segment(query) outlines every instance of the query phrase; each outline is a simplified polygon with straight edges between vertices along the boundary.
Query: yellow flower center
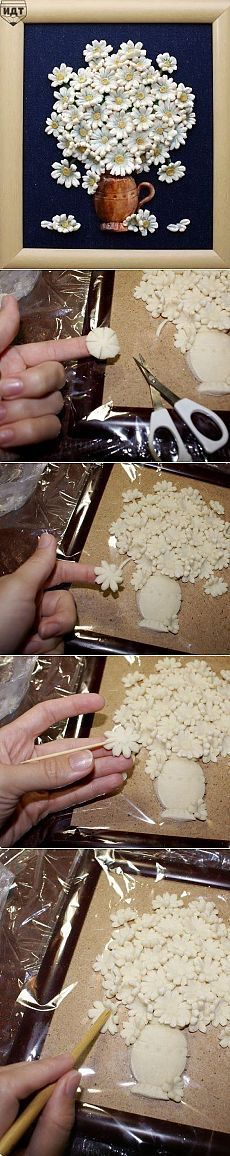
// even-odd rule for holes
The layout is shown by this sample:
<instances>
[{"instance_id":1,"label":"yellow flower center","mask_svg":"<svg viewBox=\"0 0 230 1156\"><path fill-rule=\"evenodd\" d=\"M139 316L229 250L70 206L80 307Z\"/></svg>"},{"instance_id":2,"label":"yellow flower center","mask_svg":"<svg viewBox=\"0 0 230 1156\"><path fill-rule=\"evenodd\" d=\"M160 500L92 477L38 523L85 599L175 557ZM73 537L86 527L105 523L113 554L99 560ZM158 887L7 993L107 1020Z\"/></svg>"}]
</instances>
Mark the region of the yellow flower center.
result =
<instances>
[{"instance_id":1,"label":"yellow flower center","mask_svg":"<svg viewBox=\"0 0 230 1156\"><path fill-rule=\"evenodd\" d=\"M174 165L170 165L168 166L167 167L167 172L169 176L173 175L174 171Z\"/></svg>"},{"instance_id":2,"label":"yellow flower center","mask_svg":"<svg viewBox=\"0 0 230 1156\"><path fill-rule=\"evenodd\" d=\"M63 169L63 174L68 177L70 173L70 170L68 166L65 166Z\"/></svg>"},{"instance_id":3,"label":"yellow flower center","mask_svg":"<svg viewBox=\"0 0 230 1156\"><path fill-rule=\"evenodd\" d=\"M122 164L124 160L124 158L123 154L117 154L115 157L115 162L119 164Z\"/></svg>"},{"instance_id":4,"label":"yellow flower center","mask_svg":"<svg viewBox=\"0 0 230 1156\"><path fill-rule=\"evenodd\" d=\"M183 91L179 95L179 99L183 104L183 102L186 103L187 101L187 93Z\"/></svg>"}]
</instances>

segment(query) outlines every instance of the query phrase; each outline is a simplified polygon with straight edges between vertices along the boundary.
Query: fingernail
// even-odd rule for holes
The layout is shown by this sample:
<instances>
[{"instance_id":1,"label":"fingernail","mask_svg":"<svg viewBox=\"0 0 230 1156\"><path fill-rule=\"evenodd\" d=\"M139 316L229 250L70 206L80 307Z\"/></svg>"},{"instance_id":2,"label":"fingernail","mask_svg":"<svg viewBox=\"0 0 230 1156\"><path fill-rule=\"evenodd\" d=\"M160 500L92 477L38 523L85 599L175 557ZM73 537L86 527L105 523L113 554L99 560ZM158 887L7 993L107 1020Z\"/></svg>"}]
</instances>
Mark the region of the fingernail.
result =
<instances>
[{"instance_id":1,"label":"fingernail","mask_svg":"<svg viewBox=\"0 0 230 1156\"><path fill-rule=\"evenodd\" d=\"M7 305L8 299L8 295L2 295L1 301L0 304L1 309L5 309L3 308Z\"/></svg>"},{"instance_id":2,"label":"fingernail","mask_svg":"<svg viewBox=\"0 0 230 1156\"><path fill-rule=\"evenodd\" d=\"M6 408L5 406L0 404L0 421L4 419L6 415Z\"/></svg>"},{"instance_id":3,"label":"fingernail","mask_svg":"<svg viewBox=\"0 0 230 1156\"><path fill-rule=\"evenodd\" d=\"M75 777L80 776L85 770L89 773L92 769L94 762L93 754L90 750L85 751L81 753L79 749L79 752L74 753L69 760L69 769L75 773Z\"/></svg>"},{"instance_id":4,"label":"fingernail","mask_svg":"<svg viewBox=\"0 0 230 1156\"><path fill-rule=\"evenodd\" d=\"M126 781L128 777L127 773L123 773L122 776L123 781Z\"/></svg>"},{"instance_id":5,"label":"fingernail","mask_svg":"<svg viewBox=\"0 0 230 1156\"><path fill-rule=\"evenodd\" d=\"M5 428L4 430L0 430L0 442L1 444L10 445L14 439L13 429Z\"/></svg>"},{"instance_id":6,"label":"fingernail","mask_svg":"<svg viewBox=\"0 0 230 1156\"><path fill-rule=\"evenodd\" d=\"M17 396L23 392L23 382L19 380L13 380L7 379L7 381L4 381L4 396L11 396L9 397Z\"/></svg>"},{"instance_id":7,"label":"fingernail","mask_svg":"<svg viewBox=\"0 0 230 1156\"><path fill-rule=\"evenodd\" d=\"M75 1097L77 1090L80 1090L80 1078L78 1073L71 1071L67 1076L65 1082L64 1089L65 1095L71 1099L71 1101Z\"/></svg>"},{"instance_id":8,"label":"fingernail","mask_svg":"<svg viewBox=\"0 0 230 1156\"><path fill-rule=\"evenodd\" d=\"M38 548L41 549L50 547L53 542L53 536L47 532L43 532L38 541Z\"/></svg>"}]
</instances>

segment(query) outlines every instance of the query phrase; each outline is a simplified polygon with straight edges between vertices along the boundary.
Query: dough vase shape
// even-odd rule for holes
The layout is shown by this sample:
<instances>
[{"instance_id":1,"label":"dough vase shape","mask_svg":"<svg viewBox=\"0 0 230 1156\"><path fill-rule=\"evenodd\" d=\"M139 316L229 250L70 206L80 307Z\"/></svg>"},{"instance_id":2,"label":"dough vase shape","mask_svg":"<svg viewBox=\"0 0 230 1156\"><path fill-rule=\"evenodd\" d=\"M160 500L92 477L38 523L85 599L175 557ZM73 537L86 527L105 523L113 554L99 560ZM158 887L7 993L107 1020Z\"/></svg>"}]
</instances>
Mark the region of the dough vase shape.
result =
<instances>
[{"instance_id":1,"label":"dough vase shape","mask_svg":"<svg viewBox=\"0 0 230 1156\"><path fill-rule=\"evenodd\" d=\"M137 186L134 177L128 176L121 176L101 175L96 193L94 195L94 203L97 215L101 222L101 229L122 232L127 232L127 226L123 223L126 217L131 215L153 199L155 192L154 186L148 181L143 181ZM141 197L142 190L147 190L147 195Z\"/></svg>"}]
</instances>

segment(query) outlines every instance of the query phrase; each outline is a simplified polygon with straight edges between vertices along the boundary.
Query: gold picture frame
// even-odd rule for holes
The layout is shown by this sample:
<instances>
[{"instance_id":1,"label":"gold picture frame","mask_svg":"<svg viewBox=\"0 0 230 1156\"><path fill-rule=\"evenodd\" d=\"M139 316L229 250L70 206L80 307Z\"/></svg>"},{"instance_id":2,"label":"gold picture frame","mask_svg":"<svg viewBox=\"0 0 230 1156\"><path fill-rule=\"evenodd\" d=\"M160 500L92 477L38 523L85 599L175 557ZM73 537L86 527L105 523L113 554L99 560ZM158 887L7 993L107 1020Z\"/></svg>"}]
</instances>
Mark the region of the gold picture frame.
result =
<instances>
[{"instance_id":1,"label":"gold picture frame","mask_svg":"<svg viewBox=\"0 0 230 1156\"><path fill-rule=\"evenodd\" d=\"M229 56L230 34L230 0L159 0L143 0L140 13L140 0L115 0L111 7L111 0L62 0L27 0L27 15L12 26L1 12L0 22L0 105L2 116L0 183L1 222L0 243L0 266L15 268L69 268L73 267L107 269L132 267L136 268L147 267L198 267L221 268L230 266L230 205L229 184L230 162L230 77ZM212 24L213 42L213 115L214 137L213 224L213 250L164 250L126 251L78 248L74 249L23 248L23 83L24 27L26 23L77 23L106 22L110 23L139 21L143 23L191 22ZM7 8L7 3L1 5L2 10Z\"/></svg>"}]
</instances>

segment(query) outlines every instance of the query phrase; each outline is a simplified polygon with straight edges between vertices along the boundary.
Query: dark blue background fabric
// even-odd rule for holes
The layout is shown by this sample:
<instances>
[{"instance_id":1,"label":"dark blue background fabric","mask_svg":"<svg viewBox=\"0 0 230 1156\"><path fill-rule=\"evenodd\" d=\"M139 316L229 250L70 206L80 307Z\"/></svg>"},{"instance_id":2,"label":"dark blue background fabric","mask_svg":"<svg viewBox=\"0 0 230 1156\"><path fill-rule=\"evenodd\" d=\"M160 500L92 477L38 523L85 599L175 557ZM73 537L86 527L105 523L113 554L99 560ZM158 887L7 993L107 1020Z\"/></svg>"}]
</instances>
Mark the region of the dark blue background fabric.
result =
<instances>
[{"instance_id":1,"label":"dark blue background fabric","mask_svg":"<svg viewBox=\"0 0 230 1156\"><path fill-rule=\"evenodd\" d=\"M173 249L208 249L213 247L213 203L212 198L213 172L212 55L212 27L208 24L80 24L30 24L25 26L24 138L24 247L115 249L120 250ZM135 42L141 40L154 64L159 52L168 51L176 56L179 68L172 78L192 87L196 97L195 108L197 123L188 133L186 145L172 153L172 158L186 164L186 173L183 179L169 185L159 182L155 166L149 174L138 174L137 181L152 179L156 189L156 195L148 207L155 214L159 224L158 230L144 238L139 234L131 232L123 234L101 231L92 199L83 188L68 190L51 179L51 167L53 162L61 159L61 150L57 149L56 139L45 133L46 118L51 115L54 96L47 74L63 61L75 69L84 66L83 47L94 39L105 39L117 50L121 42L130 38ZM54 213L73 213L82 226L77 233L65 235L41 229L41 219L51 220ZM190 217L191 223L185 234L172 234L167 231L167 224L178 221L183 217Z\"/></svg>"}]
</instances>

